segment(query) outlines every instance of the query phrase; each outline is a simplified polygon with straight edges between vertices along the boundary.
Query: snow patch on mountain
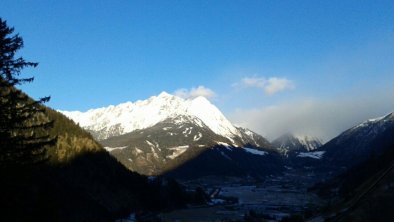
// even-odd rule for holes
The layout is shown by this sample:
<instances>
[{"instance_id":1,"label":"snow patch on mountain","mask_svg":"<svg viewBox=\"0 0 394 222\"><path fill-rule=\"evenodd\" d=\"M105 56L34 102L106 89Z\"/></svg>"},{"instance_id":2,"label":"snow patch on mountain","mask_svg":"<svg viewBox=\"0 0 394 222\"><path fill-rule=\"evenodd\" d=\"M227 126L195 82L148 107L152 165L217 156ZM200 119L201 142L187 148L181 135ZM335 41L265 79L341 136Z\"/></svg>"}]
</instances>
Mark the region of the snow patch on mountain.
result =
<instances>
[{"instance_id":1,"label":"snow patch on mountain","mask_svg":"<svg viewBox=\"0 0 394 222\"><path fill-rule=\"evenodd\" d=\"M229 143L220 142L216 141L217 144L220 145L221 145L227 148L231 148L231 145L227 144Z\"/></svg>"},{"instance_id":2,"label":"snow patch on mountain","mask_svg":"<svg viewBox=\"0 0 394 222\"><path fill-rule=\"evenodd\" d=\"M155 145L149 141L147 140L145 141L149 146L154 147L155 147Z\"/></svg>"},{"instance_id":3,"label":"snow patch on mountain","mask_svg":"<svg viewBox=\"0 0 394 222\"><path fill-rule=\"evenodd\" d=\"M167 158L172 159L174 159L186 151L189 147L188 145L185 145L181 146L169 148L169 150L172 150L173 152L172 154L167 156Z\"/></svg>"},{"instance_id":4,"label":"snow patch on mountain","mask_svg":"<svg viewBox=\"0 0 394 222\"><path fill-rule=\"evenodd\" d=\"M323 156L325 152L326 151L315 151L311 152L301 152L296 156L298 157L306 158L305 157L316 159L321 159Z\"/></svg>"},{"instance_id":5,"label":"snow patch on mountain","mask_svg":"<svg viewBox=\"0 0 394 222\"><path fill-rule=\"evenodd\" d=\"M138 154L140 154L144 152L140 149L139 148L135 148L134 151Z\"/></svg>"},{"instance_id":6,"label":"snow patch on mountain","mask_svg":"<svg viewBox=\"0 0 394 222\"><path fill-rule=\"evenodd\" d=\"M114 150L121 150L127 148L127 146L124 146L120 147L105 147L103 148L109 152L113 151Z\"/></svg>"},{"instance_id":7,"label":"snow patch on mountain","mask_svg":"<svg viewBox=\"0 0 394 222\"><path fill-rule=\"evenodd\" d=\"M197 136L196 134L193 139L193 141L197 141L201 139L202 137L202 135L200 131Z\"/></svg>"},{"instance_id":8,"label":"snow patch on mountain","mask_svg":"<svg viewBox=\"0 0 394 222\"><path fill-rule=\"evenodd\" d=\"M388 121L393 121L394 119L394 113L390 113L388 114L380 117L369 119L352 128L354 130L360 128L366 127L370 125L380 123L384 123Z\"/></svg>"},{"instance_id":9,"label":"snow patch on mountain","mask_svg":"<svg viewBox=\"0 0 394 222\"><path fill-rule=\"evenodd\" d=\"M267 152L255 149L249 148L245 148L247 147L243 148L246 152L251 153L255 155L264 155L268 154Z\"/></svg>"}]
</instances>

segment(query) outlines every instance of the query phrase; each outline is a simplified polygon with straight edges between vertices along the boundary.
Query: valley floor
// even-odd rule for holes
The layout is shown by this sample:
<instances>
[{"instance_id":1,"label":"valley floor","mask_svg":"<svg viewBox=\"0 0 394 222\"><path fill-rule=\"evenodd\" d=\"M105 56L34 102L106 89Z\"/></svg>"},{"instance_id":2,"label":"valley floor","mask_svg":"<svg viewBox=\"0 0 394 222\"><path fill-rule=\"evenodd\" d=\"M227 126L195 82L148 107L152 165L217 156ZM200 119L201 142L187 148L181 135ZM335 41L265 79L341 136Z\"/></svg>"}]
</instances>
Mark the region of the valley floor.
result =
<instances>
[{"instance_id":1,"label":"valley floor","mask_svg":"<svg viewBox=\"0 0 394 222\"><path fill-rule=\"evenodd\" d=\"M210 194L213 201L211 206L194 207L161 214L160 216L163 221L233 221L242 220L248 214L252 212L262 216L268 221L279 221L285 217L296 214L304 214L310 212L315 211L325 204L316 194L307 192L307 188L316 181L316 176L311 172L307 173L303 170L301 171L289 169L283 175L269 177L263 181L257 181L250 178L245 179L229 178L207 178L190 181L182 181L186 186L191 188L194 186L203 186ZM234 202L235 198L239 201Z\"/></svg>"}]
</instances>

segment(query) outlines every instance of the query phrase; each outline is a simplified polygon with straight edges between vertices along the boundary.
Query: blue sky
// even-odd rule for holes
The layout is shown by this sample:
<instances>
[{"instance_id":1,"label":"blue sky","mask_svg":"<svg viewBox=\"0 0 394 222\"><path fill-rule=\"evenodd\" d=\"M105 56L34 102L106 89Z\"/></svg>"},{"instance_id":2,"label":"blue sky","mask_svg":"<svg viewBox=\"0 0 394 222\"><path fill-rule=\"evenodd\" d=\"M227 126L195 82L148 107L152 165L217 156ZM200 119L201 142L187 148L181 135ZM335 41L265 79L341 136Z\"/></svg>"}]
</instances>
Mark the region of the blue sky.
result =
<instances>
[{"instance_id":1,"label":"blue sky","mask_svg":"<svg viewBox=\"0 0 394 222\"><path fill-rule=\"evenodd\" d=\"M260 121L275 121L279 118L267 113L267 109L280 106L284 110L295 109L305 101L314 101L320 108L322 103L339 105L334 101L343 101L350 111L345 115L353 116L356 111L352 107L352 99L357 98L367 111L349 122L349 126L369 116L383 114L394 109L393 101L386 101L382 98L390 98L394 84L394 1L388 1L235 1L86 1L2 0L0 4L0 16L18 31L25 40L25 48L20 52L25 58L41 63L35 70L26 70L26 75L35 75L36 81L22 88L34 97L51 95L52 99L48 105L56 109L69 110L83 110L147 98L165 91L172 93L180 93L184 96L201 93L207 96L234 121L245 124L264 134L269 129L252 124L256 119L245 122L242 117L254 111L265 117ZM294 116L290 118L304 119L308 117ZM325 137L329 138L333 134L321 133Z\"/></svg>"}]
</instances>

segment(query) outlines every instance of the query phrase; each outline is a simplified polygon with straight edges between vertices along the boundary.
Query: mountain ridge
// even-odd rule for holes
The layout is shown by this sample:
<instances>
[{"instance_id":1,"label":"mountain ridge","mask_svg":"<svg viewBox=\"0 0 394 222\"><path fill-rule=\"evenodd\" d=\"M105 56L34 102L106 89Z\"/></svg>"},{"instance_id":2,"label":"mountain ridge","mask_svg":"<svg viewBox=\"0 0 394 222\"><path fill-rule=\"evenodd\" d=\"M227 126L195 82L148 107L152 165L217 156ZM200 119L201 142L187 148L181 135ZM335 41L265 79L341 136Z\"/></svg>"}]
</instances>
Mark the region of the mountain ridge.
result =
<instances>
[{"instance_id":1,"label":"mountain ridge","mask_svg":"<svg viewBox=\"0 0 394 222\"><path fill-rule=\"evenodd\" d=\"M287 155L293 153L305 152L309 152L317 149L323 145L323 143L321 139L315 137L302 135L298 135L291 133L287 133L275 139L271 142L274 147L279 150L282 154Z\"/></svg>"},{"instance_id":2,"label":"mountain ridge","mask_svg":"<svg viewBox=\"0 0 394 222\"><path fill-rule=\"evenodd\" d=\"M166 120L180 116L191 118L195 118L195 125L201 127L202 123L215 133L228 139L232 145L240 145L240 141L245 144L250 143L257 146L256 139L266 146L270 146L269 142L265 138L250 130L245 128L235 126L222 114L218 108L211 103L204 97L200 96L193 99L185 99L163 92L157 96L153 96L145 100L139 100L135 102L128 102L95 109L91 109L85 112L75 111L59 111L88 131L98 140L104 140L114 136L118 136L138 130L146 129Z\"/></svg>"},{"instance_id":3,"label":"mountain ridge","mask_svg":"<svg viewBox=\"0 0 394 222\"><path fill-rule=\"evenodd\" d=\"M112 106L96 109L92 109L85 113L63 111L64 114L92 133L107 150L129 169L147 175L160 175L172 169L183 166L187 162L196 159L203 161L199 164L208 164L204 161L222 162L224 166L236 169L242 165L244 169L252 169L235 156L228 163L229 155L225 153L233 150L251 160L264 159L263 154L273 155L277 152L269 142L262 136L248 129L233 125L220 111L217 107L212 104L204 97L197 97L193 99L185 99L163 92L157 96L153 96L145 100L123 103L116 106ZM275 158L274 162L279 164L279 158ZM199 158L200 153L208 157ZM239 173L244 170L238 169Z\"/></svg>"},{"instance_id":4,"label":"mountain ridge","mask_svg":"<svg viewBox=\"0 0 394 222\"><path fill-rule=\"evenodd\" d=\"M334 162L335 162L346 168L353 166L367 159L376 155L380 155L384 151L383 148L388 143L394 142L394 137L392 136L394 132L394 112L377 118L367 120L355 126L350 128L328 142L318 149L320 151L324 151L323 160L329 165Z\"/></svg>"},{"instance_id":5,"label":"mountain ridge","mask_svg":"<svg viewBox=\"0 0 394 222\"><path fill-rule=\"evenodd\" d=\"M217 108L204 97L200 96L193 99L185 99L163 92L157 96L153 96L145 100L139 100L135 102L128 102L95 109L91 109L85 112L75 111L59 111L71 119L80 124L80 126L92 132L98 140L106 139L112 136L116 136L137 130L150 127L168 118L180 115L189 116L194 116L200 119L213 131L217 134L227 137L231 140L232 137L240 135L238 131Z\"/></svg>"}]
</instances>

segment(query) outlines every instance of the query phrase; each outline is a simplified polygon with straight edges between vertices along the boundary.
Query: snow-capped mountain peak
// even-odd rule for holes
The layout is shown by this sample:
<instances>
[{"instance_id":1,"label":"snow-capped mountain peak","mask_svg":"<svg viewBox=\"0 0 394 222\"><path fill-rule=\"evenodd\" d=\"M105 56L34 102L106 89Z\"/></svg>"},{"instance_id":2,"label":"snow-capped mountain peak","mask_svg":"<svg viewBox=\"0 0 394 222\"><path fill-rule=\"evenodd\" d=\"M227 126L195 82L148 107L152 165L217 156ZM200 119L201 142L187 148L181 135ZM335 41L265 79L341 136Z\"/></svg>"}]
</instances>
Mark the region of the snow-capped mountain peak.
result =
<instances>
[{"instance_id":1,"label":"snow-capped mountain peak","mask_svg":"<svg viewBox=\"0 0 394 222\"><path fill-rule=\"evenodd\" d=\"M188 106L187 113L190 115L195 116L202 120L212 131L219 135L229 138L229 139L235 135L239 136L240 134L238 131L231 123L215 106L208 101L205 97L200 96L190 101Z\"/></svg>"},{"instance_id":2,"label":"snow-capped mountain peak","mask_svg":"<svg viewBox=\"0 0 394 222\"><path fill-rule=\"evenodd\" d=\"M294 137L309 151L310 151L314 150L318 148L323 144L322 140L318 138L313 136L303 135L294 134Z\"/></svg>"},{"instance_id":3,"label":"snow-capped mountain peak","mask_svg":"<svg viewBox=\"0 0 394 222\"><path fill-rule=\"evenodd\" d=\"M71 119L78 123L84 128L93 132L99 140L105 139L114 136L125 134L133 131L150 127L169 118L173 118L177 116L189 116L198 118L215 133L231 140L234 136L239 136L240 132L226 118L217 108L204 97L200 96L193 99L184 99L170 94L166 92L162 92L157 96L153 96L145 100L139 100L135 102L127 102L116 105L111 105L107 107L89 110L85 112L75 111L60 111Z\"/></svg>"},{"instance_id":4,"label":"snow-capped mountain peak","mask_svg":"<svg viewBox=\"0 0 394 222\"><path fill-rule=\"evenodd\" d=\"M169 98L167 97L171 98L173 97L173 96L165 91L163 91L156 97L163 98L167 98L165 97Z\"/></svg>"}]
</instances>

